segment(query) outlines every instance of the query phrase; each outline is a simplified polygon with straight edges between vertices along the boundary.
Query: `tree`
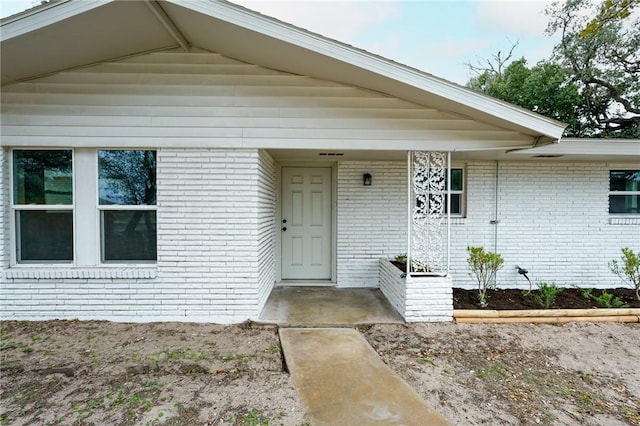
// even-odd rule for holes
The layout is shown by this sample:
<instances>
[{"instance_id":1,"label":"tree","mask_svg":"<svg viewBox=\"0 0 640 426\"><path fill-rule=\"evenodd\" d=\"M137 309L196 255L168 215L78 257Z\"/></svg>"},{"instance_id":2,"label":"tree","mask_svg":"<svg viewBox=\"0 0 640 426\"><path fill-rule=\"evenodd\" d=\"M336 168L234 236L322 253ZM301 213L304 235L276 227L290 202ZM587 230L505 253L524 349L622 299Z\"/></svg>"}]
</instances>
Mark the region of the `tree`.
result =
<instances>
[{"instance_id":1,"label":"tree","mask_svg":"<svg viewBox=\"0 0 640 426\"><path fill-rule=\"evenodd\" d=\"M606 23L617 20L622 20L628 18L631 14L634 8L640 6L640 0L605 0L600 6L599 14L591 20L582 31L580 35L583 37L602 31Z\"/></svg>"},{"instance_id":2,"label":"tree","mask_svg":"<svg viewBox=\"0 0 640 426\"><path fill-rule=\"evenodd\" d=\"M579 86L585 107L581 118L594 136L607 137L640 137L640 45L640 19L633 12L639 0L606 0L598 6L594 6L587 0L568 0L563 3L555 3L545 11L550 18L547 30L549 34L561 33L561 41L554 49L554 62L571 70L573 81Z\"/></svg>"},{"instance_id":3,"label":"tree","mask_svg":"<svg viewBox=\"0 0 640 426\"><path fill-rule=\"evenodd\" d=\"M564 136L619 138L640 138L640 41L640 20L635 12L639 10L640 0L605 0L595 7L587 0L567 0L563 3L554 3L547 11L550 21L547 30L548 34L561 33L561 42L555 47L553 57L529 68L524 57L507 64L517 43L504 58L500 53L478 66L467 64L470 70L478 74L466 84L471 88L569 124Z\"/></svg>"},{"instance_id":4,"label":"tree","mask_svg":"<svg viewBox=\"0 0 640 426\"><path fill-rule=\"evenodd\" d=\"M580 119L582 113L581 98L577 85L571 81L571 70L545 60L532 67L528 68L526 59L522 58L512 62L506 67L485 68L480 74L470 80L468 86L472 88L538 113L564 122L568 124L567 133L576 136L584 136L586 132ZM476 72L481 68L475 67Z\"/></svg>"}]
</instances>

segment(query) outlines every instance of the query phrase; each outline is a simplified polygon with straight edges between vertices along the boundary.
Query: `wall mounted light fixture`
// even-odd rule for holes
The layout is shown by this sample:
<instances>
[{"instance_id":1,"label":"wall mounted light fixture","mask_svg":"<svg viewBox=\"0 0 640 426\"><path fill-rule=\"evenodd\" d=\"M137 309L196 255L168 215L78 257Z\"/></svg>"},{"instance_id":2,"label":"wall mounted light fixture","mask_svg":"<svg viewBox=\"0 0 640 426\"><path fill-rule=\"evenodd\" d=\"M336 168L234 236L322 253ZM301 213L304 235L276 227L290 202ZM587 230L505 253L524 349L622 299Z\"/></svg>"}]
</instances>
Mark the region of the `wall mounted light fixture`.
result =
<instances>
[{"instance_id":1,"label":"wall mounted light fixture","mask_svg":"<svg viewBox=\"0 0 640 426\"><path fill-rule=\"evenodd\" d=\"M371 186L372 184L372 175L368 173L364 173L366 174L363 174L363 185L366 186Z\"/></svg>"}]
</instances>

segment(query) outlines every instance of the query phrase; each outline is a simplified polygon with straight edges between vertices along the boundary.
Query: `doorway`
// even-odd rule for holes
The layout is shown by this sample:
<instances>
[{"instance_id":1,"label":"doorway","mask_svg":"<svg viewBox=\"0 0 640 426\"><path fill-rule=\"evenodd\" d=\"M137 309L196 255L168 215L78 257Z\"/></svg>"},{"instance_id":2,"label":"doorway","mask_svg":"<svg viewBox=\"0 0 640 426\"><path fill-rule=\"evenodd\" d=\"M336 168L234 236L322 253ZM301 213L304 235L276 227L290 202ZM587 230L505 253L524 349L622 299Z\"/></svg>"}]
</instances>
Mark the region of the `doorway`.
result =
<instances>
[{"instance_id":1,"label":"doorway","mask_svg":"<svg viewBox=\"0 0 640 426\"><path fill-rule=\"evenodd\" d=\"M281 274L283 280L330 280L332 269L332 237L333 233L332 224L332 167L282 167L281 227Z\"/></svg>"}]
</instances>

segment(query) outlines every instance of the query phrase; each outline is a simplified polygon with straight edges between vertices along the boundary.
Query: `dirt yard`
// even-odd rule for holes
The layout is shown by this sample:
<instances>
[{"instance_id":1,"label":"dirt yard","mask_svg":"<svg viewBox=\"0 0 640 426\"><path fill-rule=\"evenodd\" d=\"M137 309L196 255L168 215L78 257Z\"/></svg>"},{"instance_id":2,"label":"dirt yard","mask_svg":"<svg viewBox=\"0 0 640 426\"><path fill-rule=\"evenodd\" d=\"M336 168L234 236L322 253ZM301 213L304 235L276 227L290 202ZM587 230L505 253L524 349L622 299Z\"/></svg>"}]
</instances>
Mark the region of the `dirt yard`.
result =
<instances>
[{"instance_id":1,"label":"dirt yard","mask_svg":"<svg viewBox=\"0 0 640 426\"><path fill-rule=\"evenodd\" d=\"M253 325L228 326L181 323L129 324L89 321L48 321L44 322L2 322L0 354L0 424L155 425L304 425L309 423L288 373L284 370L276 328ZM411 325L376 325L359 328L381 357L423 397L456 425L499 425L640 425L640 326L636 324L498 325L415 324Z\"/></svg>"}]
</instances>

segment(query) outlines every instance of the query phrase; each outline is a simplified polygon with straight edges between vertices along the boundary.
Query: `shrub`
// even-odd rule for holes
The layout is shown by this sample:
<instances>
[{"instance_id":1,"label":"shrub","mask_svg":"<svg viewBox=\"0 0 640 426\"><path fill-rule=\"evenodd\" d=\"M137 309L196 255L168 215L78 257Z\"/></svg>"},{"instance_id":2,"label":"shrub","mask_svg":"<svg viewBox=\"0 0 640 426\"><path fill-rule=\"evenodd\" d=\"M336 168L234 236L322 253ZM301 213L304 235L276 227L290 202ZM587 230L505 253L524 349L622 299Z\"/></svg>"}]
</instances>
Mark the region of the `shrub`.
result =
<instances>
[{"instance_id":1,"label":"shrub","mask_svg":"<svg viewBox=\"0 0 640 426\"><path fill-rule=\"evenodd\" d=\"M599 306L606 308L620 308L628 306L622 301L619 297L607 292L606 289L602 291L600 296L596 296L592 294L592 289L582 289L581 292L582 297L586 299L595 301Z\"/></svg>"},{"instance_id":2,"label":"shrub","mask_svg":"<svg viewBox=\"0 0 640 426\"><path fill-rule=\"evenodd\" d=\"M558 287L553 283L548 284L544 282L537 284L538 288L538 292L534 293L532 292L528 293L537 303L545 309L549 309L555 302L556 296L560 293L564 291L564 289Z\"/></svg>"},{"instance_id":3,"label":"shrub","mask_svg":"<svg viewBox=\"0 0 640 426\"><path fill-rule=\"evenodd\" d=\"M490 252L486 252L483 247L466 247L469 254L467 261L471 270L471 276L475 278L478 283L478 298L481 307L487 307L487 290L495 285L494 281L497 271L502 268L504 261L500 254Z\"/></svg>"},{"instance_id":4,"label":"shrub","mask_svg":"<svg viewBox=\"0 0 640 426\"><path fill-rule=\"evenodd\" d=\"M616 260L610 261L608 265L611 271L616 275L621 278L624 283L635 290L636 299L640 301L640 251L636 254L630 249L626 247L621 249L622 255L621 264Z\"/></svg>"}]
</instances>

